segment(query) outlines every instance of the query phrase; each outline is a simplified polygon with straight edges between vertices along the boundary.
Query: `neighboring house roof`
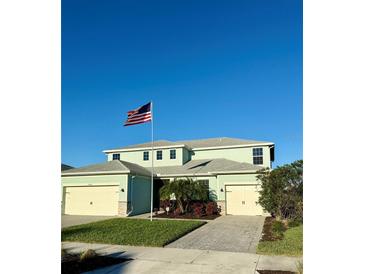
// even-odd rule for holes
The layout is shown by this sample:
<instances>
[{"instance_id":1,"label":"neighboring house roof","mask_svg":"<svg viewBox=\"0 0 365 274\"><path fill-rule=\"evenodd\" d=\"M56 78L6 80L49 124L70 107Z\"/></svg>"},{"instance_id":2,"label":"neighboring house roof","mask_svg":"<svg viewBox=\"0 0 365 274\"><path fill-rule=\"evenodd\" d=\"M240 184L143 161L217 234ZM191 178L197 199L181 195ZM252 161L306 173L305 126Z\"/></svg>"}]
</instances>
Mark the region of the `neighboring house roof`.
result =
<instances>
[{"instance_id":1,"label":"neighboring house roof","mask_svg":"<svg viewBox=\"0 0 365 274\"><path fill-rule=\"evenodd\" d=\"M61 175L77 175L108 174L114 174L133 173L141 175L149 175L151 174L149 170L139 165L124 161L116 160L109 161L99 164L89 165L84 167L71 169L63 171Z\"/></svg>"},{"instance_id":2,"label":"neighboring house roof","mask_svg":"<svg viewBox=\"0 0 365 274\"><path fill-rule=\"evenodd\" d=\"M220 174L231 173L246 173L255 172L263 167L246 163L242 163L222 158L217 159L192 160L181 166L173 166L155 167L154 170L157 175L162 177L171 176L183 176L206 175Z\"/></svg>"},{"instance_id":3,"label":"neighboring house roof","mask_svg":"<svg viewBox=\"0 0 365 274\"><path fill-rule=\"evenodd\" d=\"M73 169L74 167L64 164L61 163L61 171L68 170L69 169Z\"/></svg>"},{"instance_id":4,"label":"neighboring house roof","mask_svg":"<svg viewBox=\"0 0 365 274\"><path fill-rule=\"evenodd\" d=\"M252 140L248 140L235 138L222 137L215 138L192 140L185 140L173 142L165 140L159 140L154 142L154 148L171 147L176 147L183 146L194 150L211 148L239 146L262 145L266 144L267 145L271 145L275 144L271 142ZM106 150L103 152L111 152L120 150L121 151L126 150L126 151L130 150L152 148L152 142L148 142L146 143L126 146L121 148Z\"/></svg>"}]
</instances>

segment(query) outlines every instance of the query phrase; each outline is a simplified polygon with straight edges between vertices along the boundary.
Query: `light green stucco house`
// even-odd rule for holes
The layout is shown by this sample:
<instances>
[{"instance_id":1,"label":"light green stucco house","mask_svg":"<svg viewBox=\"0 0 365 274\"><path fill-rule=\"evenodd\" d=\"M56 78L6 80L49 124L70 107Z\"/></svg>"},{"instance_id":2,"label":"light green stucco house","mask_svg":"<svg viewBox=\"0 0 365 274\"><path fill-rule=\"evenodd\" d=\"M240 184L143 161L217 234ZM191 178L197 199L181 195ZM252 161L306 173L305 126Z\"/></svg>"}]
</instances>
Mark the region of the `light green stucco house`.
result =
<instances>
[{"instance_id":1,"label":"light green stucco house","mask_svg":"<svg viewBox=\"0 0 365 274\"><path fill-rule=\"evenodd\" d=\"M151 143L138 144L115 149L103 150L108 160L104 163L66 170L62 171L62 210L63 214L80 215L107 215L132 216L150 211L151 160L154 156L154 207L159 208L159 189L165 180L171 180L175 178L190 177L196 180L205 180L212 192L222 214L243 215L263 215L263 209L257 204L259 185L256 179L256 171L264 167L271 167L274 157L274 143L270 142L238 139L222 137L218 138L172 142L163 140L154 142L154 155L151 155Z\"/></svg>"}]
</instances>

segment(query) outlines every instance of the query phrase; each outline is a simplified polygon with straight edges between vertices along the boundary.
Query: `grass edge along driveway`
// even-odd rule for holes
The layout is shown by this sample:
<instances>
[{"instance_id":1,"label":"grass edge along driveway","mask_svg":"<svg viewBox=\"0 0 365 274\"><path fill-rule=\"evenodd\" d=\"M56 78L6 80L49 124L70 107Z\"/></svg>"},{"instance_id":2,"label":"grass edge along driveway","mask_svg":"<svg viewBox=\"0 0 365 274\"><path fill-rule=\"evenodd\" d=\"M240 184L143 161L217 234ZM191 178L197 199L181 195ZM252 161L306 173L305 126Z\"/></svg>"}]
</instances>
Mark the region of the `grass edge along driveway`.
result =
<instances>
[{"instance_id":1,"label":"grass edge along driveway","mask_svg":"<svg viewBox=\"0 0 365 274\"><path fill-rule=\"evenodd\" d=\"M284 237L282 240L270 241L260 241L257 247L257 254L274 255L298 256L302 256L303 252L303 223L301 225L289 228L284 232Z\"/></svg>"},{"instance_id":2,"label":"grass edge along driveway","mask_svg":"<svg viewBox=\"0 0 365 274\"><path fill-rule=\"evenodd\" d=\"M199 227L207 223L200 221L156 220L151 221L149 220L120 218L111 219L85 224L64 228L61 232L61 241L73 241L91 243L97 243L121 245L148 246L161 247L170 243Z\"/></svg>"}]
</instances>

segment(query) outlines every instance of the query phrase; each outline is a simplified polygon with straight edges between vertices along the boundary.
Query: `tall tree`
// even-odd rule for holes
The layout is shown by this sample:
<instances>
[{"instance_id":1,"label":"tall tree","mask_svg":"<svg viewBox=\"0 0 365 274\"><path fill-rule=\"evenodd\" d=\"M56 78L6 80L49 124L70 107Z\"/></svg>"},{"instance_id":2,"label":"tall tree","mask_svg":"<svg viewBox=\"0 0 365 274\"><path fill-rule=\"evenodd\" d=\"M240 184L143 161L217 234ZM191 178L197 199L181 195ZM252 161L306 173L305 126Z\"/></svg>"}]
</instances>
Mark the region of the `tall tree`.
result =
<instances>
[{"instance_id":1,"label":"tall tree","mask_svg":"<svg viewBox=\"0 0 365 274\"><path fill-rule=\"evenodd\" d=\"M278 167L273 170L268 169L268 168L260 170L257 178L261 184L259 203L263 208L274 216L281 218L303 218L303 160L298 160L290 164Z\"/></svg>"}]
</instances>

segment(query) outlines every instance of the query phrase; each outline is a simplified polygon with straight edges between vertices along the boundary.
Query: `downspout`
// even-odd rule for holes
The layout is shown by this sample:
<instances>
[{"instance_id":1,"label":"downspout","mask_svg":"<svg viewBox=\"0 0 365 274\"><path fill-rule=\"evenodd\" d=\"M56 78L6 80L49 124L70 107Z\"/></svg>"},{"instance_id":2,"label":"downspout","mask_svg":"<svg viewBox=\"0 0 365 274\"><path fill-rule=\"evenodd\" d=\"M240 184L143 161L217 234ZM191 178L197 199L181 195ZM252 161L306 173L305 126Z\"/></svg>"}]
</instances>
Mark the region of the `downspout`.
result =
<instances>
[{"instance_id":1,"label":"downspout","mask_svg":"<svg viewBox=\"0 0 365 274\"><path fill-rule=\"evenodd\" d=\"M131 198L130 196L131 209L127 214L128 217L133 211L133 199L132 201L133 197L133 179L137 176L132 176L131 179Z\"/></svg>"}]
</instances>

